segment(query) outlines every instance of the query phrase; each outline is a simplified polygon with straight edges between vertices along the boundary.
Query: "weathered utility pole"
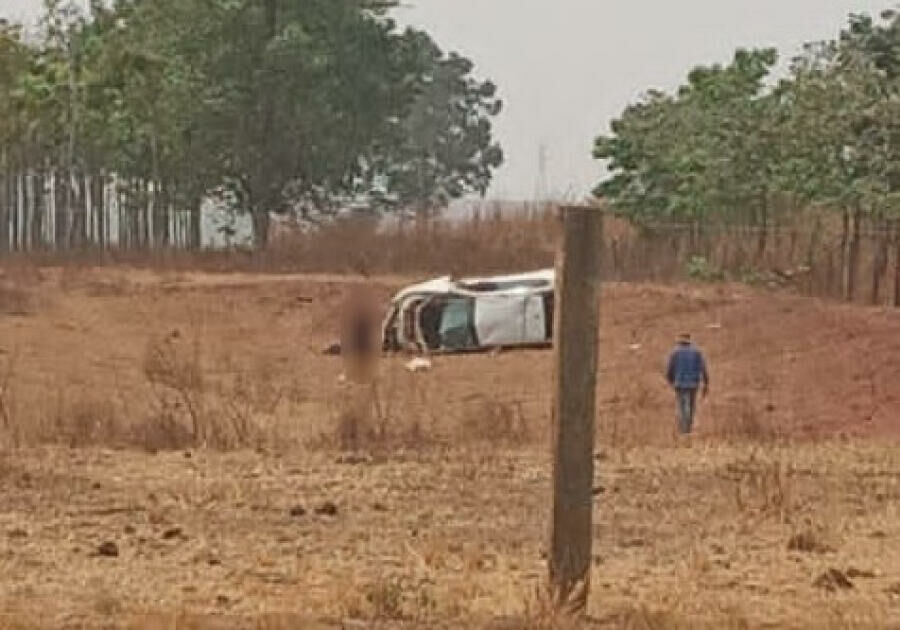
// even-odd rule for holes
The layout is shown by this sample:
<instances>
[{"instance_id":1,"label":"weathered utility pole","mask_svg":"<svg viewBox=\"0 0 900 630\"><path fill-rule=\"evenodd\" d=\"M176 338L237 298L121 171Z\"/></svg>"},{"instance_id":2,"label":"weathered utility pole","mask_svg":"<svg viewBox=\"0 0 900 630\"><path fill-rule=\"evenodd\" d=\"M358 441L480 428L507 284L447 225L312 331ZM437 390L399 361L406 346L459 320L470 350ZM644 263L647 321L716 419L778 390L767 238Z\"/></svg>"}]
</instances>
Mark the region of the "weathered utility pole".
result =
<instances>
[{"instance_id":1,"label":"weathered utility pole","mask_svg":"<svg viewBox=\"0 0 900 630\"><path fill-rule=\"evenodd\" d=\"M602 243L602 213L597 208L567 207L561 209L562 239L557 259L554 339L555 357L554 369L553 444L553 508L550 538L549 577L553 602L558 612L579 615L586 611L590 582L592 527L593 454L595 430L595 396L599 324L600 250Z\"/></svg>"}]
</instances>

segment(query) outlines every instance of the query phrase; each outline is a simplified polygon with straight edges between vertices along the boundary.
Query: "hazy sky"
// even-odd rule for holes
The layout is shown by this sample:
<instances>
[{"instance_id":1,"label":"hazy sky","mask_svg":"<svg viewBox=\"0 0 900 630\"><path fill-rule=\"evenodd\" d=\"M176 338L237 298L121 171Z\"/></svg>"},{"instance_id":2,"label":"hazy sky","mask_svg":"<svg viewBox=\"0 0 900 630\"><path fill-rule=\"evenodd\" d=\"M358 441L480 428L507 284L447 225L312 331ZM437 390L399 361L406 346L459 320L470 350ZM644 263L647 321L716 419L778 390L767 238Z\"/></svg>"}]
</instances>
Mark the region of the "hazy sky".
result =
<instances>
[{"instance_id":1,"label":"hazy sky","mask_svg":"<svg viewBox=\"0 0 900 630\"><path fill-rule=\"evenodd\" d=\"M649 87L673 89L694 64L728 60L736 47L777 46L785 57L793 56L804 42L834 36L851 12L876 13L896 5L896 0L405 0L396 17L430 31L444 48L458 50L475 60L480 74L497 82L506 106L496 128L507 155L506 163L497 176L490 196L506 198L532 198L539 183L539 152L542 144L546 146L548 194L581 197L600 178L602 170L590 157L593 137L607 128L608 121ZM42 0L0 0L0 14L29 18L35 15Z\"/></svg>"}]
</instances>

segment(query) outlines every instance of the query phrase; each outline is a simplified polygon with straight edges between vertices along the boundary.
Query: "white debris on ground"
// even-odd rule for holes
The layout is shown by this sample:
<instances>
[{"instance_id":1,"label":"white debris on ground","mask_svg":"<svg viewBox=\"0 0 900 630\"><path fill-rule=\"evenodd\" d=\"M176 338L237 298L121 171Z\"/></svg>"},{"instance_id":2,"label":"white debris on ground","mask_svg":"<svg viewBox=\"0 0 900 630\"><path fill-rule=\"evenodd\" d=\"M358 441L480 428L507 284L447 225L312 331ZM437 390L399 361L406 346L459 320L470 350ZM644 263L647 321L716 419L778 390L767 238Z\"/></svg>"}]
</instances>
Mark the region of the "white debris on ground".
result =
<instances>
[{"instance_id":1,"label":"white debris on ground","mask_svg":"<svg viewBox=\"0 0 900 630\"><path fill-rule=\"evenodd\" d=\"M428 358L417 357L405 364L405 368L410 372L415 373L430 371L432 367L432 363Z\"/></svg>"}]
</instances>

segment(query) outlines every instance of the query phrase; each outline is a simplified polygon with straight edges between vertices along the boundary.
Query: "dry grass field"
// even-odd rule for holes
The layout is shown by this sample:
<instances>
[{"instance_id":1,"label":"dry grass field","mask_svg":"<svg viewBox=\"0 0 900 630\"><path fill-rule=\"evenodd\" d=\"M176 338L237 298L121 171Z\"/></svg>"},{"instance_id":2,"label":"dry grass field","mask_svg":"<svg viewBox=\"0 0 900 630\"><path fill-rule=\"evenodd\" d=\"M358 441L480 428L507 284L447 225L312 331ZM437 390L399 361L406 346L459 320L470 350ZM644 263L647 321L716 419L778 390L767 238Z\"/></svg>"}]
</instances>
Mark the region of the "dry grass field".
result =
<instances>
[{"instance_id":1,"label":"dry grass field","mask_svg":"<svg viewBox=\"0 0 900 630\"><path fill-rule=\"evenodd\" d=\"M381 362L377 417L364 403L366 394L340 382L341 362L320 352L336 338L335 311L352 276L221 274L69 266L59 269L6 265L0 292L0 628L552 628L539 603L549 496L550 354L536 351L436 358L432 371L411 374L400 357ZM727 284L671 286L611 283L603 288L592 626L615 628L900 628L900 312L841 305ZM713 391L700 410L699 433L689 442L674 437L674 404L660 373L676 333L692 330L711 361ZM384 297L411 278L380 276L372 282Z\"/></svg>"}]
</instances>

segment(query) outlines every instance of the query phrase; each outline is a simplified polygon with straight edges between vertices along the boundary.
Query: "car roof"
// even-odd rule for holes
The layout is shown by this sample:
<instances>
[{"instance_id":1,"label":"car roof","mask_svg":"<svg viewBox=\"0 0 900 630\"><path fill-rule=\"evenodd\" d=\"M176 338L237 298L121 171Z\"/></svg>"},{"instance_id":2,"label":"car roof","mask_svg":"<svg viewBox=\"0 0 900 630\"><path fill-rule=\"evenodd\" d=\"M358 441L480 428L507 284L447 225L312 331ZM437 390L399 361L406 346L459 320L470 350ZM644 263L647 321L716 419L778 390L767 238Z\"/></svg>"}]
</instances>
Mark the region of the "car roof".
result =
<instances>
[{"instance_id":1,"label":"car roof","mask_svg":"<svg viewBox=\"0 0 900 630\"><path fill-rule=\"evenodd\" d=\"M393 302L400 301L414 295L430 295L453 294L463 296L475 297L485 295L514 295L531 292L541 292L554 289L555 275L554 268L516 274L478 277L468 277L457 280L453 280L451 276L444 276L406 287L394 295Z\"/></svg>"}]
</instances>

